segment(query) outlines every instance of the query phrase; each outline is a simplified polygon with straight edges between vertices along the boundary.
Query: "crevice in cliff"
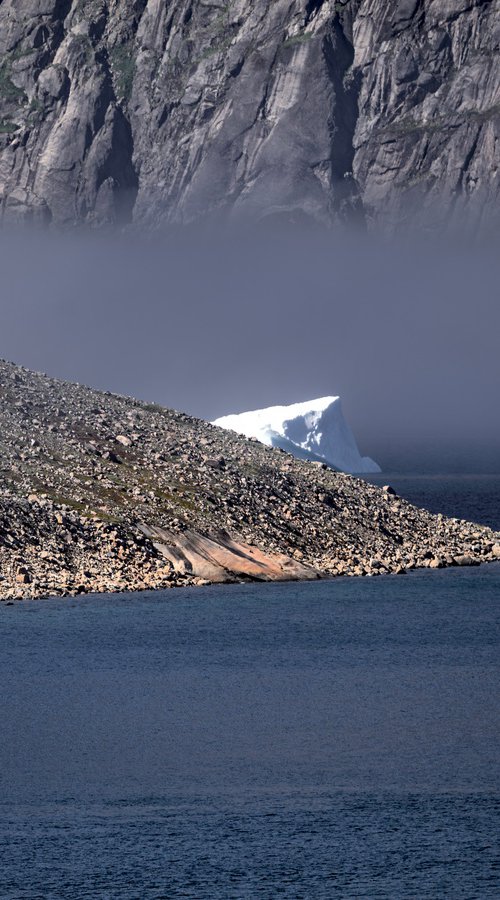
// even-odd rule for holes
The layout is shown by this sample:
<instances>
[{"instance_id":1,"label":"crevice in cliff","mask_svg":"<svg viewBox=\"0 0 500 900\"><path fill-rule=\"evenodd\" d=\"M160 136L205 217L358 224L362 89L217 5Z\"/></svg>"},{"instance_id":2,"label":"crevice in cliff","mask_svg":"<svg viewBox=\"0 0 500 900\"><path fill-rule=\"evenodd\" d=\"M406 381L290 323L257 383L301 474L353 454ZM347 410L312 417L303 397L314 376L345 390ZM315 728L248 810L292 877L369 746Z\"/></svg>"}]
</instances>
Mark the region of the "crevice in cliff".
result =
<instances>
[{"instance_id":1,"label":"crevice in cliff","mask_svg":"<svg viewBox=\"0 0 500 900\"><path fill-rule=\"evenodd\" d=\"M311 20L322 6L323 6L324 0L308 0L305 10L305 17L307 24Z\"/></svg>"},{"instance_id":2,"label":"crevice in cliff","mask_svg":"<svg viewBox=\"0 0 500 900\"><path fill-rule=\"evenodd\" d=\"M465 157L460 176L460 185L459 189L461 193L465 193L466 189L465 182L466 177L471 164L476 152L479 142L481 131L481 129L479 128Z\"/></svg>"},{"instance_id":3,"label":"crevice in cliff","mask_svg":"<svg viewBox=\"0 0 500 900\"><path fill-rule=\"evenodd\" d=\"M118 92L115 85L116 81L111 70L109 54L103 53L100 60L106 77L105 86L103 90L103 103L101 113L105 113L99 129L108 130L108 150L99 168L96 184L97 192L96 203L98 207L103 186L107 187L109 196L107 202L111 207L112 216L116 224L126 224L131 222L139 188L139 178L133 161L134 151L133 131L127 112L128 91L119 90L124 86L118 78Z\"/></svg>"},{"instance_id":4,"label":"crevice in cliff","mask_svg":"<svg viewBox=\"0 0 500 900\"><path fill-rule=\"evenodd\" d=\"M475 10L481 7L492 3L492 0L474 0L468 6L448 12L446 16L446 23L449 24L464 16L468 15Z\"/></svg>"},{"instance_id":5,"label":"crevice in cliff","mask_svg":"<svg viewBox=\"0 0 500 900\"><path fill-rule=\"evenodd\" d=\"M113 194L115 217L117 223L124 224L131 222L138 192L139 184L138 176L133 161L134 144L132 131L130 123L119 107L115 113L115 118L110 153L108 163L109 177L113 178Z\"/></svg>"},{"instance_id":6,"label":"crevice in cliff","mask_svg":"<svg viewBox=\"0 0 500 900\"><path fill-rule=\"evenodd\" d=\"M60 20L64 20L70 12L73 5L73 0L57 0L53 13L52 17L54 21Z\"/></svg>"},{"instance_id":7,"label":"crevice in cliff","mask_svg":"<svg viewBox=\"0 0 500 900\"><path fill-rule=\"evenodd\" d=\"M355 153L354 138L359 112L358 106L361 83L361 73L353 70L354 54L354 47L346 35L339 16L335 16L330 33L324 38L323 51L328 73L333 89L333 105L330 121L331 142L330 173L332 192L332 208L335 216L345 221L359 224L365 221L358 184L352 174Z\"/></svg>"}]
</instances>

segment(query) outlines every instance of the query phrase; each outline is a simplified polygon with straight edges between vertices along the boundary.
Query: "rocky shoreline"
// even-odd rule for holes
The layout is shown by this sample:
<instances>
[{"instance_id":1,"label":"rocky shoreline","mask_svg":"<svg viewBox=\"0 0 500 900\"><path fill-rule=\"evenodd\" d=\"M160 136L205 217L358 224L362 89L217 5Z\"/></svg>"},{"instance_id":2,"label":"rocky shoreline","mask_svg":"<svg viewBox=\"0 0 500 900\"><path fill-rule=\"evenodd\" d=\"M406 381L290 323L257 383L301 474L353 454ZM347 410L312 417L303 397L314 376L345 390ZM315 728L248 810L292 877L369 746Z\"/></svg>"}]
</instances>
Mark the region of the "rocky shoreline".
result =
<instances>
[{"instance_id":1,"label":"rocky shoreline","mask_svg":"<svg viewBox=\"0 0 500 900\"><path fill-rule=\"evenodd\" d=\"M368 576L455 565L475 565L500 558L500 535L485 527L417 509L390 491L244 438L188 416L162 407L62 382L0 360L0 601L93 593L163 589L175 586L251 580L296 580L338 576Z\"/></svg>"}]
</instances>

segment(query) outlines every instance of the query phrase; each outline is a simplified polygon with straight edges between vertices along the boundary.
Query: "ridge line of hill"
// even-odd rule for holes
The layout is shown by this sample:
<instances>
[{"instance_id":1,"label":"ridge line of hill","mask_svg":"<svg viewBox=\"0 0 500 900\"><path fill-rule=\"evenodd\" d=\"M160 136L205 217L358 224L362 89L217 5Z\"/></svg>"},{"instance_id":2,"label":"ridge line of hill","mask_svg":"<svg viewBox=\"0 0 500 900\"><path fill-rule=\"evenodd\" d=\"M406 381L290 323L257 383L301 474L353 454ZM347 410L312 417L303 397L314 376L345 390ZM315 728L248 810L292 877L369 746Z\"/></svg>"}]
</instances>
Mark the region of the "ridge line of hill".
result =
<instances>
[{"instance_id":1,"label":"ridge line of hill","mask_svg":"<svg viewBox=\"0 0 500 900\"><path fill-rule=\"evenodd\" d=\"M407 572L414 568L474 564L500 558L500 535L486 527L421 511L394 494L316 463L307 462L192 417L157 405L55 379L0 360L0 599L6 600L99 592L156 589L182 585L249 580L281 580Z\"/></svg>"}]
</instances>

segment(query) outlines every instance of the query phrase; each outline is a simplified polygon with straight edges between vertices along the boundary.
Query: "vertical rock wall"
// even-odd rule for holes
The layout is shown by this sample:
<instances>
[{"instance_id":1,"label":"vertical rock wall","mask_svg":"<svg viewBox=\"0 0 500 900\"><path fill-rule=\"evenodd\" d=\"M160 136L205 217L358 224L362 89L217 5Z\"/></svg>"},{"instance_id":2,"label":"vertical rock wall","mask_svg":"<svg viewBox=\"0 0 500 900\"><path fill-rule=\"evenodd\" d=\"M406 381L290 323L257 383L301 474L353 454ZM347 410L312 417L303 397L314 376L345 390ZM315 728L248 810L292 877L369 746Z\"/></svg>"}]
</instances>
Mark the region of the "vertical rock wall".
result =
<instances>
[{"instance_id":1,"label":"vertical rock wall","mask_svg":"<svg viewBox=\"0 0 500 900\"><path fill-rule=\"evenodd\" d=\"M355 221L392 230L416 218L433 228L468 217L479 229L493 226L498 204L498 149L500 114L499 52L500 0L343 0L276 0L249 4L246 0L107 0L1 0L0 5L0 199L2 214L7 220L33 220L65 224L104 224L190 222L206 216L271 216L296 221L307 218L322 222Z\"/></svg>"}]
</instances>

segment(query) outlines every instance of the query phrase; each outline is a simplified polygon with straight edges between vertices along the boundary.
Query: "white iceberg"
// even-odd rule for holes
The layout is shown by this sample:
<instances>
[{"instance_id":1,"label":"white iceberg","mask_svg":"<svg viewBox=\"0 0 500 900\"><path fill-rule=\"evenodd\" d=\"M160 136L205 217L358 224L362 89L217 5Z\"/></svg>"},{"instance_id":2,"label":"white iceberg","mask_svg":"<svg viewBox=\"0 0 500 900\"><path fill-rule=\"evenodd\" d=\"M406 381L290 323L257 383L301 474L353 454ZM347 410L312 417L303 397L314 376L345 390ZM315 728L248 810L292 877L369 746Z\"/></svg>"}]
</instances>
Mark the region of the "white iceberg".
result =
<instances>
[{"instance_id":1,"label":"white iceberg","mask_svg":"<svg viewBox=\"0 0 500 900\"><path fill-rule=\"evenodd\" d=\"M267 445L282 448L299 458L321 461L338 470L350 473L376 473L381 471L379 466L371 458L360 455L354 436L342 413L340 398L331 396L285 406L279 406L220 417L213 422L214 425L257 439Z\"/></svg>"}]
</instances>

